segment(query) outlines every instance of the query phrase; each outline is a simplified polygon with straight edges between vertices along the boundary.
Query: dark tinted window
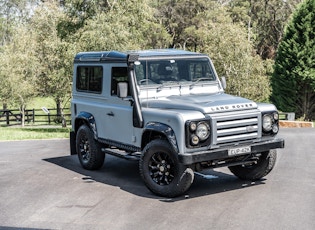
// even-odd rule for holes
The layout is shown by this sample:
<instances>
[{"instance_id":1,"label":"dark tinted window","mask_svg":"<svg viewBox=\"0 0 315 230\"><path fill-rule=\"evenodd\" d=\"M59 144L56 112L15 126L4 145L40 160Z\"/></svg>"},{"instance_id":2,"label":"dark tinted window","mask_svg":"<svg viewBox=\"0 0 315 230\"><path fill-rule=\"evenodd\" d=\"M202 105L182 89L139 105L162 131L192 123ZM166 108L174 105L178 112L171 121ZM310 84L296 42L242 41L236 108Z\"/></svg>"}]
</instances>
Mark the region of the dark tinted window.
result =
<instances>
[{"instance_id":1,"label":"dark tinted window","mask_svg":"<svg viewBox=\"0 0 315 230\"><path fill-rule=\"evenodd\" d=\"M117 84L120 82L128 82L128 76L127 67L112 67L112 76L111 91L111 95L117 95ZM130 90L128 90L128 94L130 97Z\"/></svg>"},{"instance_id":2,"label":"dark tinted window","mask_svg":"<svg viewBox=\"0 0 315 230\"><path fill-rule=\"evenodd\" d=\"M99 66L79 66L77 69L77 79L76 86L78 91L82 91L94 93L101 93L102 91L103 67Z\"/></svg>"}]
</instances>

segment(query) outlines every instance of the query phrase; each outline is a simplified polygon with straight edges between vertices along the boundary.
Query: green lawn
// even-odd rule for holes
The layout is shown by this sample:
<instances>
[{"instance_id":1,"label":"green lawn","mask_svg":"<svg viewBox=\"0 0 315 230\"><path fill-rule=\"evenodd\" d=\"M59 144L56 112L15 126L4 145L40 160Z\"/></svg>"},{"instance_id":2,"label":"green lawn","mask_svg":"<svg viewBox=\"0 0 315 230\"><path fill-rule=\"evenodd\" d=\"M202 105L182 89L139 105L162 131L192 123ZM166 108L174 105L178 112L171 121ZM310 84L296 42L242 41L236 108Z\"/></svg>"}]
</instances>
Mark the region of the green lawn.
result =
<instances>
[{"instance_id":1,"label":"green lawn","mask_svg":"<svg viewBox=\"0 0 315 230\"><path fill-rule=\"evenodd\" d=\"M24 127L0 127L0 141L15 140L21 140L40 139L44 139L63 138L69 138L69 136L70 128L53 127L41 127L31 126L28 126Z\"/></svg>"},{"instance_id":2,"label":"green lawn","mask_svg":"<svg viewBox=\"0 0 315 230\"><path fill-rule=\"evenodd\" d=\"M69 138L69 134L71 125L68 125L68 128L61 128L61 124L52 125L48 125L48 121L42 122L38 122L38 120L33 124L27 124L27 122L25 127L21 127L20 125L5 126L5 122L0 123L4 126L1 126L0 127L0 141L15 140L43 139L62 138ZM51 108L55 108L56 104L52 98L44 97L34 97L27 105L27 109L33 109L33 108L41 110L42 107ZM8 109L14 109L19 108L15 105L8 105ZM39 115L45 115L45 113L41 111L37 111L36 114ZM64 113L71 113L66 109ZM38 118L41 120L45 120L45 118ZM69 108L71 106L69 105L65 108ZM51 123L54 124L54 122Z\"/></svg>"}]
</instances>

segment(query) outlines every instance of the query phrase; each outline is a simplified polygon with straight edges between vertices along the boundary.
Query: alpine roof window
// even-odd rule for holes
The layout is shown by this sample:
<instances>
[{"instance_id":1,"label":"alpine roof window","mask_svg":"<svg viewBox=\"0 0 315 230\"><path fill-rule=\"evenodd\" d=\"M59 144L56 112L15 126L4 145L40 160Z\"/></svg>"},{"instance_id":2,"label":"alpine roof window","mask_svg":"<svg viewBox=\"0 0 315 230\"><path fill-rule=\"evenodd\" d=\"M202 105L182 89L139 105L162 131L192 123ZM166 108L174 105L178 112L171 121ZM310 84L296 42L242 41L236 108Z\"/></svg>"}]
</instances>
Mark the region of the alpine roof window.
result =
<instances>
[{"instance_id":1,"label":"alpine roof window","mask_svg":"<svg viewBox=\"0 0 315 230\"><path fill-rule=\"evenodd\" d=\"M76 87L78 91L88 92L93 93L101 93L102 91L103 72L103 68L100 66L78 66L77 69L77 78Z\"/></svg>"}]
</instances>

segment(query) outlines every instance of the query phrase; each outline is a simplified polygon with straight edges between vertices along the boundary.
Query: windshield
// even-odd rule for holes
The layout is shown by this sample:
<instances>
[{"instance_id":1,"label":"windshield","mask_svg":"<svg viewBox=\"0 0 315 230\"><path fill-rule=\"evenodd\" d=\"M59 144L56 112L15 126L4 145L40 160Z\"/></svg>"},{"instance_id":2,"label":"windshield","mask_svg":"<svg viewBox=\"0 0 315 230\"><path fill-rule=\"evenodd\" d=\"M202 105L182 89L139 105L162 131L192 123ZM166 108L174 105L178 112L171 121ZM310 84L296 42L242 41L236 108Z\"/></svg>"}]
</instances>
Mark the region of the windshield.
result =
<instances>
[{"instance_id":1,"label":"windshield","mask_svg":"<svg viewBox=\"0 0 315 230\"><path fill-rule=\"evenodd\" d=\"M136 76L138 85L151 85L173 83L186 83L191 84L193 83L215 81L216 79L211 67L209 60L206 58L196 58L192 59L180 59L158 60L144 60L137 63L135 69Z\"/></svg>"}]
</instances>

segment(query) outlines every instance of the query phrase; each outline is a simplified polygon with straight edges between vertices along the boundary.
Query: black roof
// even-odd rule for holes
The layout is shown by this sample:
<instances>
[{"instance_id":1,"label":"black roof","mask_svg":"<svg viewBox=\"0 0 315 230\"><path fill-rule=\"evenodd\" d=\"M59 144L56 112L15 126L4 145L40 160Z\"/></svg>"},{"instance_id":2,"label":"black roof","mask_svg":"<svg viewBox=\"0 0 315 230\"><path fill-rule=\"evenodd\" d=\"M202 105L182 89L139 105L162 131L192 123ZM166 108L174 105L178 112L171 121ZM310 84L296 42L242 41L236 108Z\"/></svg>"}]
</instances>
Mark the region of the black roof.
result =
<instances>
[{"instance_id":1,"label":"black roof","mask_svg":"<svg viewBox=\"0 0 315 230\"><path fill-rule=\"evenodd\" d=\"M139 57L140 58L161 57L188 56L206 56L203 54L183 50L173 49L154 49L150 50L128 51L124 52L112 51L100 51L82 52L78 53L75 57L74 62L109 62L126 62L128 57L128 55L134 55Z\"/></svg>"}]
</instances>

